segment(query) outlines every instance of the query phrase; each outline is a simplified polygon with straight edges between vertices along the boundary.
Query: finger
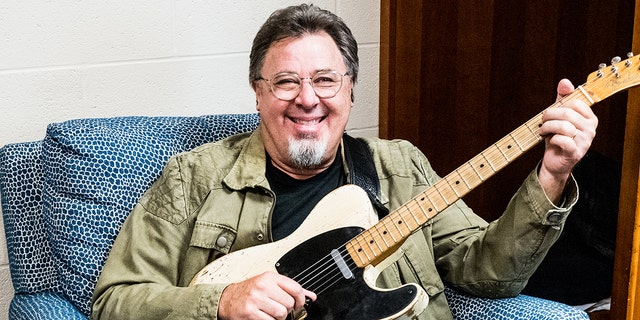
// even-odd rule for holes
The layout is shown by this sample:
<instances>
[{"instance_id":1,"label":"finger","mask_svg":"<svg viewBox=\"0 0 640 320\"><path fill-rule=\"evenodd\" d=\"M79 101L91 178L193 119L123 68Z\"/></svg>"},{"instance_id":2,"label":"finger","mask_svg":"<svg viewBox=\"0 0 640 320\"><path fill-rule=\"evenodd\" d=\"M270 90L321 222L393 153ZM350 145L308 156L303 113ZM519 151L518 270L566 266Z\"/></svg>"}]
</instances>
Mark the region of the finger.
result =
<instances>
[{"instance_id":1,"label":"finger","mask_svg":"<svg viewBox=\"0 0 640 320\"><path fill-rule=\"evenodd\" d=\"M271 301L271 303L266 303L263 307L259 309L267 316L267 319L286 319L289 314L291 311L286 308L286 307L279 303L274 301Z\"/></svg>"},{"instance_id":2,"label":"finger","mask_svg":"<svg viewBox=\"0 0 640 320\"><path fill-rule=\"evenodd\" d=\"M557 101L561 99L565 96L571 93L574 89L574 87L570 80L566 79L563 79L559 81L557 88L557 96L556 101Z\"/></svg>"},{"instance_id":3,"label":"finger","mask_svg":"<svg viewBox=\"0 0 640 320\"><path fill-rule=\"evenodd\" d=\"M299 284L295 281L288 278L284 278L280 285L283 290L293 299L293 303L290 307L294 310L298 311L302 309L307 302L307 300L315 301L316 297L315 293L305 289Z\"/></svg>"}]
</instances>

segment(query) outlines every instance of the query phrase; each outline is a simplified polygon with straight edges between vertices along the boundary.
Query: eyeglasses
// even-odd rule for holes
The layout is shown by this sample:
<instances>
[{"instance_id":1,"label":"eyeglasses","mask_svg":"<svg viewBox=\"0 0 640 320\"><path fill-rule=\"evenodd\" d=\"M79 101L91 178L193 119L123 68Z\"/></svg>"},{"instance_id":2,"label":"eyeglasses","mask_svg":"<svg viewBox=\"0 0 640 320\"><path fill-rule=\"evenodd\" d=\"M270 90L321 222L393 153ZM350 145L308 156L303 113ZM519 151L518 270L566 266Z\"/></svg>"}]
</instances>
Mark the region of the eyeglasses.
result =
<instances>
[{"instance_id":1,"label":"eyeglasses","mask_svg":"<svg viewBox=\"0 0 640 320\"><path fill-rule=\"evenodd\" d=\"M312 77L302 78L296 73L285 72L276 74L272 79L265 79L261 77L257 80L264 80L270 84L271 90L276 97L281 100L289 101L294 99L298 96L302 89L302 84L303 80L310 80L310 83L316 95L320 98L332 98L338 93L341 88L344 76L348 75L348 72L341 74L336 71L317 71Z\"/></svg>"}]
</instances>

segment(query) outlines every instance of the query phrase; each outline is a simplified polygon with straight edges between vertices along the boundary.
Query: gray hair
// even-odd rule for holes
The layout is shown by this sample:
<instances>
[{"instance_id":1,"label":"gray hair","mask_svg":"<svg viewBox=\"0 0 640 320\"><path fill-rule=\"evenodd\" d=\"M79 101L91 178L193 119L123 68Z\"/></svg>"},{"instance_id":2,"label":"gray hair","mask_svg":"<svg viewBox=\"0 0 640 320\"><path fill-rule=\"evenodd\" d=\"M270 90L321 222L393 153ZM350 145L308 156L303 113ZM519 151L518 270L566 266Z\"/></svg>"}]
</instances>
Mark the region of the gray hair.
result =
<instances>
[{"instance_id":1,"label":"gray hair","mask_svg":"<svg viewBox=\"0 0 640 320\"><path fill-rule=\"evenodd\" d=\"M341 18L331 12L310 4L295 5L275 11L262 26L254 38L250 55L249 80L251 84L261 78L261 72L267 52L272 44L286 38L297 38L307 34L311 34L324 31L333 39L342 55L348 73L356 83L359 65L357 43L350 30Z\"/></svg>"}]
</instances>

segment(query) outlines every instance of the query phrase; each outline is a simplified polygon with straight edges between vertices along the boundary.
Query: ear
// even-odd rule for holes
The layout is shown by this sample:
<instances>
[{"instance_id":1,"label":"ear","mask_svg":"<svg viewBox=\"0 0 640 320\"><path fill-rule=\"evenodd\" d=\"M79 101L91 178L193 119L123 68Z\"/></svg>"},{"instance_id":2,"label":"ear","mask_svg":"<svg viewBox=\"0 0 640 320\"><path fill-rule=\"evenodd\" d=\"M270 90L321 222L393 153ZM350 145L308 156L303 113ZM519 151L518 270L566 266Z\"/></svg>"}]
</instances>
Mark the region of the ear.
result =
<instances>
[{"instance_id":1,"label":"ear","mask_svg":"<svg viewBox=\"0 0 640 320\"><path fill-rule=\"evenodd\" d=\"M252 88L256 97L256 110L259 111L260 111L260 104L259 102L262 95L261 88L256 84L258 83L254 82L252 84Z\"/></svg>"}]
</instances>

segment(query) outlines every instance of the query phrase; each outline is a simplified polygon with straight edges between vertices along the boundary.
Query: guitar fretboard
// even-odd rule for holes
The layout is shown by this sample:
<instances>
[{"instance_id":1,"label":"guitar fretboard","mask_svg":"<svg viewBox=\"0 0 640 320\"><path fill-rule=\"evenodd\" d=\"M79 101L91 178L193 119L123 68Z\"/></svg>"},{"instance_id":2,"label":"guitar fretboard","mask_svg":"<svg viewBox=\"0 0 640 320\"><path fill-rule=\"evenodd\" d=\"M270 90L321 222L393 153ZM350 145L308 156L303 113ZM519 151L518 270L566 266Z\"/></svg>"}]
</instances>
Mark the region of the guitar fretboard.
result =
<instances>
[{"instance_id":1,"label":"guitar fretboard","mask_svg":"<svg viewBox=\"0 0 640 320\"><path fill-rule=\"evenodd\" d=\"M504 137L415 197L348 242L346 248L358 267L363 267L381 262L401 245L408 236L422 227L431 219L485 181L520 156L543 140L538 130L542 122L543 111ZM548 108L558 107L570 100L580 99L590 106L600 100L588 90L588 84L585 84Z\"/></svg>"}]
</instances>

